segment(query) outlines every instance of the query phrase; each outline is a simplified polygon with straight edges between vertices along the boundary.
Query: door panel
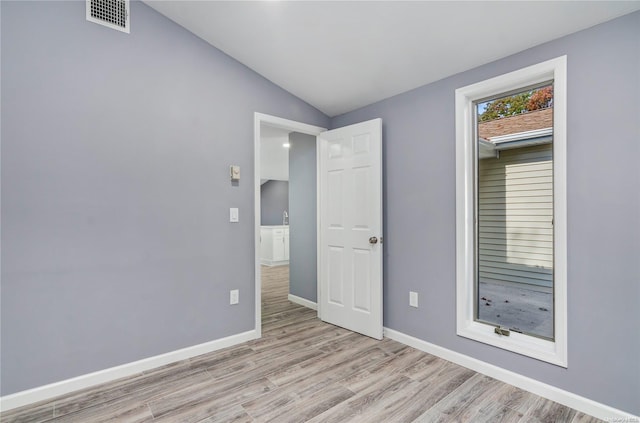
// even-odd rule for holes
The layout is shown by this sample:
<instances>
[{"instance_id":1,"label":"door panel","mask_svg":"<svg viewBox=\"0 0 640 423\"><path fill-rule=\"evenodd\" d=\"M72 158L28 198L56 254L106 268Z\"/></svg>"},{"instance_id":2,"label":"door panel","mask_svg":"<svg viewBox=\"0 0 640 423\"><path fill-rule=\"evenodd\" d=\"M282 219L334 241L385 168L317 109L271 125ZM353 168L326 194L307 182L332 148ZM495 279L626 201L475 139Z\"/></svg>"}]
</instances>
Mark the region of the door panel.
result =
<instances>
[{"instance_id":1,"label":"door panel","mask_svg":"<svg viewBox=\"0 0 640 423\"><path fill-rule=\"evenodd\" d=\"M343 210L344 210L342 201L343 195L336 195L332 202L327 205L328 214L327 218L327 222L330 227L337 230L343 228ZM339 171L330 171L327 176L327 191L334 193L342 192L344 186L343 179L343 172L338 170Z\"/></svg>"},{"instance_id":2,"label":"door panel","mask_svg":"<svg viewBox=\"0 0 640 423\"><path fill-rule=\"evenodd\" d=\"M320 145L320 316L323 320L378 339L382 339L382 214L381 119L376 119L322 133L318 138Z\"/></svg>"},{"instance_id":3,"label":"door panel","mask_svg":"<svg viewBox=\"0 0 640 423\"><path fill-rule=\"evenodd\" d=\"M343 306L344 304L344 280L343 282L344 268L343 263L344 249L339 247L333 246L329 248L328 261L328 300L333 304Z\"/></svg>"},{"instance_id":4,"label":"door panel","mask_svg":"<svg viewBox=\"0 0 640 423\"><path fill-rule=\"evenodd\" d=\"M371 286L370 282L371 278L371 274L370 270L371 264L371 253L367 250L354 250L354 309L366 312L371 312Z\"/></svg>"}]
</instances>

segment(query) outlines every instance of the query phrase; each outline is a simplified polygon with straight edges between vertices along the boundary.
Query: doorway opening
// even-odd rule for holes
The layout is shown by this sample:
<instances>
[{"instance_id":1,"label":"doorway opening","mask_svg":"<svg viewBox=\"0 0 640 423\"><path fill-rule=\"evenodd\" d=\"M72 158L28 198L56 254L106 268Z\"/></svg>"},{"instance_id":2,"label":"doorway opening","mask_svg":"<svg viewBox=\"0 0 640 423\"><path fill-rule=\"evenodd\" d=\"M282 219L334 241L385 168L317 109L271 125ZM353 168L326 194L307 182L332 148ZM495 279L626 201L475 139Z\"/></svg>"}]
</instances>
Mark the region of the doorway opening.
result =
<instances>
[{"instance_id":1,"label":"doorway opening","mask_svg":"<svg viewBox=\"0 0 640 423\"><path fill-rule=\"evenodd\" d=\"M304 238L306 233L317 234L316 203L298 197L306 195L317 199L316 174L313 175L313 186L309 187L310 180L304 181L304 173L309 174L308 169L300 176L296 168L309 168L308 161L311 157L315 165L317 148L315 137L326 129L272 116L256 113L254 123L255 250L255 324L257 336L261 338L263 319L273 320L292 302L317 310L316 303L295 294L295 287L290 287L290 268L292 258L298 265L302 261L314 260L314 274L317 261L316 251L312 248L295 248L300 242L309 244L309 240ZM301 187L297 184L291 185L288 163L292 164L296 181L306 185ZM291 230L291 205L295 211L296 215L293 220L295 230L292 239ZM312 202L313 214L310 221L309 214L303 208ZM294 266L294 276L298 270L304 271L304 266ZM289 192L293 192L293 201L289 202ZM289 155L293 150L295 158L289 159ZM307 276L317 280L317 274ZM295 251L291 252L292 240Z\"/></svg>"},{"instance_id":2,"label":"doorway opening","mask_svg":"<svg viewBox=\"0 0 640 423\"><path fill-rule=\"evenodd\" d=\"M262 322L271 322L277 319L290 308L288 297L290 290L290 258L289 193L290 189L289 178L289 150L291 146L289 139L290 131L261 123L260 152L260 200L261 204L260 215L260 249L261 281L261 299Z\"/></svg>"},{"instance_id":3,"label":"doorway opening","mask_svg":"<svg viewBox=\"0 0 640 423\"><path fill-rule=\"evenodd\" d=\"M313 183L303 190L307 200L301 204L313 204L311 214L315 210L315 217L304 225L294 227L293 222L306 213L297 211L290 196L289 202L290 266L290 290L287 300L313 309L314 315L324 321L380 340L383 336L382 303L382 253L382 120L378 118L326 131L322 128L257 113L254 124L255 134L254 154L255 220L255 295L256 337L262 337L262 286L260 218L261 212L260 186L261 174L260 152L262 128L271 127L290 131L291 155L297 144L306 144L311 155L310 165ZM308 270L303 272L302 282L314 287L311 293L296 295L294 267L298 268L296 255L301 252L313 250L313 244L316 251L307 255ZM293 240L304 238L298 234L308 232L310 238L303 244L309 248L298 248ZM290 160L291 165L297 160Z\"/></svg>"}]
</instances>

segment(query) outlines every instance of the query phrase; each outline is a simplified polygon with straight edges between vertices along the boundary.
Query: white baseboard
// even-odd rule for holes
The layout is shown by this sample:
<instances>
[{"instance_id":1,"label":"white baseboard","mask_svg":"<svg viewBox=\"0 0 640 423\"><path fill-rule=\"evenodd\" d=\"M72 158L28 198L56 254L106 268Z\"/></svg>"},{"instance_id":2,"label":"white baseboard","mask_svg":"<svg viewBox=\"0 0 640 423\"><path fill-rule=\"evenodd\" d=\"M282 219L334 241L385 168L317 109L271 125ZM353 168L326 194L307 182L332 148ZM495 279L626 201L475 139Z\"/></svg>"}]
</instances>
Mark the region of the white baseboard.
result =
<instances>
[{"instance_id":1,"label":"white baseboard","mask_svg":"<svg viewBox=\"0 0 640 423\"><path fill-rule=\"evenodd\" d=\"M604 420L621 419L618 421L640 421L639 417L553 386L462 354L436 345L392 329L384 328L384 336L417 349L431 354L509 384L595 417Z\"/></svg>"},{"instance_id":2,"label":"white baseboard","mask_svg":"<svg viewBox=\"0 0 640 423\"><path fill-rule=\"evenodd\" d=\"M254 329L246 332L234 335L197 345L114 367L87 374L5 396L0 398L0 410L5 411L30 404L46 400L75 391L129 376L161 366L207 353L239 344L257 338L257 333Z\"/></svg>"},{"instance_id":3,"label":"white baseboard","mask_svg":"<svg viewBox=\"0 0 640 423\"><path fill-rule=\"evenodd\" d=\"M260 263L265 266L272 267L287 265L289 265L289 260L280 260L280 261L265 259L261 259Z\"/></svg>"},{"instance_id":4,"label":"white baseboard","mask_svg":"<svg viewBox=\"0 0 640 423\"><path fill-rule=\"evenodd\" d=\"M291 294L288 294L288 300L296 304L315 310L317 310L317 303Z\"/></svg>"},{"instance_id":5,"label":"white baseboard","mask_svg":"<svg viewBox=\"0 0 640 423\"><path fill-rule=\"evenodd\" d=\"M118 366L5 396L0 398L0 410L4 411L46 400L75 391L129 376L161 366L239 344L256 338L258 333L254 330L246 332ZM610 419L627 419L624 421L639 421L639 417L603 404L499 367L388 328L384 328L384 335L389 338L499 380L603 420ZM317 310L317 303L289 294L288 299L297 304Z\"/></svg>"}]
</instances>

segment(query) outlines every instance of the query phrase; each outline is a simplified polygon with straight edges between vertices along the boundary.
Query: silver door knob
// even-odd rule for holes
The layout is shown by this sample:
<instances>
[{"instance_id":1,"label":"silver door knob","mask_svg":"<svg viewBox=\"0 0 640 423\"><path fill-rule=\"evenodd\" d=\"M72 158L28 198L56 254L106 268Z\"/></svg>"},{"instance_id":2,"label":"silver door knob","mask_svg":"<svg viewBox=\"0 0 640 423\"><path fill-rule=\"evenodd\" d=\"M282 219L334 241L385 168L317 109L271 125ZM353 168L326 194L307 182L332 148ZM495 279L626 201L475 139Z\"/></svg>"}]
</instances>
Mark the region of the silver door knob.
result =
<instances>
[{"instance_id":1,"label":"silver door knob","mask_svg":"<svg viewBox=\"0 0 640 423\"><path fill-rule=\"evenodd\" d=\"M369 239L369 243L372 244L376 244L378 242L378 238L374 236L375 237L370 237Z\"/></svg>"}]
</instances>

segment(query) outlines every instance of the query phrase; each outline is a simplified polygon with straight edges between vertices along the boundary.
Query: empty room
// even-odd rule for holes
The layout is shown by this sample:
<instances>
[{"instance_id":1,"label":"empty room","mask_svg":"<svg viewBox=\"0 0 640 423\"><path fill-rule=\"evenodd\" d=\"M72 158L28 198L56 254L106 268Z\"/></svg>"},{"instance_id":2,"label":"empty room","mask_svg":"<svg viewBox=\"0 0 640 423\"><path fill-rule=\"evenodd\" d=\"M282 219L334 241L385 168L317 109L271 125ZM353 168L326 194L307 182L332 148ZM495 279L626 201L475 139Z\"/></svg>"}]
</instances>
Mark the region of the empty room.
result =
<instances>
[{"instance_id":1,"label":"empty room","mask_svg":"<svg viewBox=\"0 0 640 423\"><path fill-rule=\"evenodd\" d=\"M640 68L640 1L208 1L138 0L0 1L0 422L568 422L640 422Z\"/></svg>"}]
</instances>

